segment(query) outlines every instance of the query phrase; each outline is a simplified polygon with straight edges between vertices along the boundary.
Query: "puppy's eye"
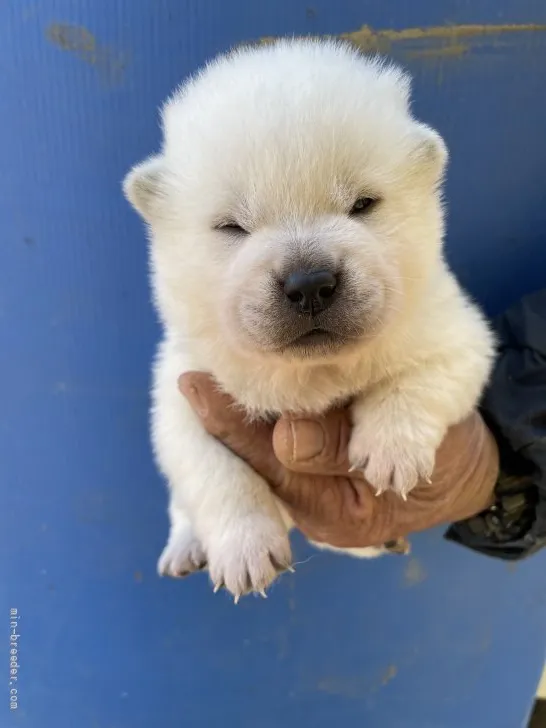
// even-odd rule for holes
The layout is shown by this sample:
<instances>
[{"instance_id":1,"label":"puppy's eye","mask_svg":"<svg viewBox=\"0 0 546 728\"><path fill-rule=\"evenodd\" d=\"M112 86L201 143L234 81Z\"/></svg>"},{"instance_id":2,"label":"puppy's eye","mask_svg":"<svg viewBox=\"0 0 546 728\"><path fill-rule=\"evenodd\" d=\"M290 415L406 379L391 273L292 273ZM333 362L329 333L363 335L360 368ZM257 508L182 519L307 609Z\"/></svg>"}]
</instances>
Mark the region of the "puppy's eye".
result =
<instances>
[{"instance_id":1,"label":"puppy's eye","mask_svg":"<svg viewBox=\"0 0 546 728\"><path fill-rule=\"evenodd\" d=\"M224 223L218 224L215 229L225 233L237 236L242 236L250 234L248 231L236 223L231 221Z\"/></svg>"},{"instance_id":2,"label":"puppy's eye","mask_svg":"<svg viewBox=\"0 0 546 728\"><path fill-rule=\"evenodd\" d=\"M356 200L353 206L350 211L350 216L357 216L365 213L369 211L376 205L378 201L376 198L368 197L361 197Z\"/></svg>"}]
</instances>

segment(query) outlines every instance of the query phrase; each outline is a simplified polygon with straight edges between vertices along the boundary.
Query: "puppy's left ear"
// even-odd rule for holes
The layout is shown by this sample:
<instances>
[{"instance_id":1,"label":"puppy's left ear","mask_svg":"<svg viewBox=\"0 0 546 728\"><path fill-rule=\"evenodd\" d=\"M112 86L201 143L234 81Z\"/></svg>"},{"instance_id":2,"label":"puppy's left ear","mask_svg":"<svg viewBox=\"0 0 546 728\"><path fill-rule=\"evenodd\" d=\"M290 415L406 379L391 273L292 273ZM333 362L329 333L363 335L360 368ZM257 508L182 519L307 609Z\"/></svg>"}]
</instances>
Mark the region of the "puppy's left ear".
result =
<instances>
[{"instance_id":1,"label":"puppy's left ear","mask_svg":"<svg viewBox=\"0 0 546 728\"><path fill-rule=\"evenodd\" d=\"M152 156L132 168L123 180L123 190L127 199L146 221L150 223L160 212L167 195L166 169L163 157L159 156Z\"/></svg>"},{"instance_id":2,"label":"puppy's left ear","mask_svg":"<svg viewBox=\"0 0 546 728\"><path fill-rule=\"evenodd\" d=\"M445 142L437 132L425 124L417 123L414 127L412 135L412 149L410 153L410 160L412 168L412 176L435 187L440 185L443 179L448 159L448 151Z\"/></svg>"}]
</instances>

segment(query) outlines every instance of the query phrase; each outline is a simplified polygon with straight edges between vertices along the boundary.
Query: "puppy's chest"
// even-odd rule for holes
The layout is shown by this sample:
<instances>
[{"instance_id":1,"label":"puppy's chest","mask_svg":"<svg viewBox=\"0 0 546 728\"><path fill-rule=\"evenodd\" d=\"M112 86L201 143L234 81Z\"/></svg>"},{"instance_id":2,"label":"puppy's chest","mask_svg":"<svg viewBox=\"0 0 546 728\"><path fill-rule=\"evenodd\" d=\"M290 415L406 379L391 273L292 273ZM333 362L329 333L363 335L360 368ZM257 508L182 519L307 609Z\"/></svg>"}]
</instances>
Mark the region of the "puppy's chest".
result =
<instances>
[{"instance_id":1,"label":"puppy's chest","mask_svg":"<svg viewBox=\"0 0 546 728\"><path fill-rule=\"evenodd\" d=\"M334 367L324 367L305 372L294 372L280 371L266 372L256 371L237 382L223 382L223 387L248 413L253 418L276 418L282 413L295 413L320 414L333 407L345 404L353 397L367 388L368 378L363 376L363 372L347 371L343 372Z\"/></svg>"}]
</instances>

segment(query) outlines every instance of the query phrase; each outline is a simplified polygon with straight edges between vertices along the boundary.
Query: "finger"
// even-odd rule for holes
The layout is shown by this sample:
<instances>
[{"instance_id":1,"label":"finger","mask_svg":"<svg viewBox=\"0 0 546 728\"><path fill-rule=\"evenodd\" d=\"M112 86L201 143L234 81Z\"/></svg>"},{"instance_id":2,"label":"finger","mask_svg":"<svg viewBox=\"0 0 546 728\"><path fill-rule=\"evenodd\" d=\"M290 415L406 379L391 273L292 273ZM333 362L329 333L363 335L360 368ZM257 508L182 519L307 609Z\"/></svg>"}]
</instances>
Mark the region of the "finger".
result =
<instances>
[{"instance_id":1,"label":"finger","mask_svg":"<svg viewBox=\"0 0 546 728\"><path fill-rule=\"evenodd\" d=\"M385 523L383 505L365 481L346 476L332 475L318 475L310 473L294 473L279 487L274 489L275 494L284 504L298 529L313 541L322 542L342 548L358 548L380 545L384 541L393 539L392 530Z\"/></svg>"},{"instance_id":2,"label":"finger","mask_svg":"<svg viewBox=\"0 0 546 728\"><path fill-rule=\"evenodd\" d=\"M219 440L265 478L276 482L280 474L280 465L273 452L272 439L272 425L262 421L250 422L244 411L235 405L234 401L226 394L220 391L214 379L207 374L198 372L189 372L181 375L178 380L179 390L187 399L208 433Z\"/></svg>"},{"instance_id":3,"label":"finger","mask_svg":"<svg viewBox=\"0 0 546 728\"><path fill-rule=\"evenodd\" d=\"M330 412L322 417L312 419L308 418L282 417L276 424L273 433L273 446L276 457L287 468L294 472L339 475L347 475L350 469L348 454L348 448L351 431L351 424L349 414L344 408Z\"/></svg>"}]
</instances>

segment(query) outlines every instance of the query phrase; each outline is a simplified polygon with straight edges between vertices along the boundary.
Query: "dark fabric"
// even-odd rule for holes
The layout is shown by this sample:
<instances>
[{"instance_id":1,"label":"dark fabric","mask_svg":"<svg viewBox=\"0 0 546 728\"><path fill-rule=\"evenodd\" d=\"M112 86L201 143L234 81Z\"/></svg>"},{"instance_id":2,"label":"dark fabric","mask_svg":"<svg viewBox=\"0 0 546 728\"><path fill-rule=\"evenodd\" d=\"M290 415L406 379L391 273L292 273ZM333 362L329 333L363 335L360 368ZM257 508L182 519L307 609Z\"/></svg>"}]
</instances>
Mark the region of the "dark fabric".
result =
<instances>
[{"instance_id":1,"label":"dark fabric","mask_svg":"<svg viewBox=\"0 0 546 728\"><path fill-rule=\"evenodd\" d=\"M447 538L486 554L504 559L521 559L535 552L546 544L546 288L526 297L500 317L495 323L498 339L499 354L490 384L483 398L481 410L499 445L501 472L496 490L496 503L492 508L476 517L453 525L446 534Z\"/></svg>"},{"instance_id":2,"label":"dark fabric","mask_svg":"<svg viewBox=\"0 0 546 728\"><path fill-rule=\"evenodd\" d=\"M546 700L540 700L540 699L536 701L534 708L528 728L546 728Z\"/></svg>"}]
</instances>

